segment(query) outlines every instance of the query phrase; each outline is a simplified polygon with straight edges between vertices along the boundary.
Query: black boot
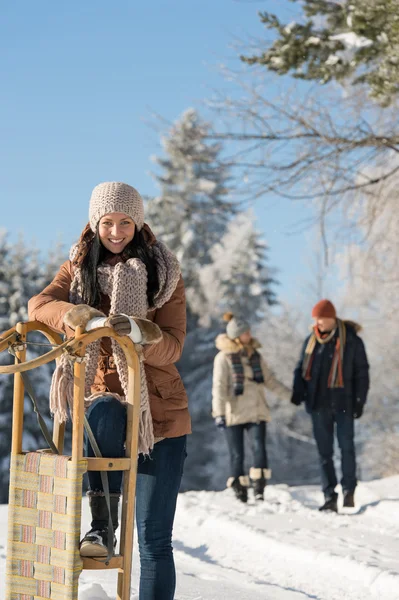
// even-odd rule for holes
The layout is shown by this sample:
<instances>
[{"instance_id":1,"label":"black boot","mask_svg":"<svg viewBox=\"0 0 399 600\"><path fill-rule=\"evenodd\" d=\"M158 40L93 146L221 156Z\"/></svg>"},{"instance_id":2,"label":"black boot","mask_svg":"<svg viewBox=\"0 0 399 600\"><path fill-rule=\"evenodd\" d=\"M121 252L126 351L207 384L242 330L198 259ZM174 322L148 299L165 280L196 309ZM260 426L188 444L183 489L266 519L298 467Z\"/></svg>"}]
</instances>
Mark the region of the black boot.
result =
<instances>
[{"instance_id":1,"label":"black boot","mask_svg":"<svg viewBox=\"0 0 399 600\"><path fill-rule=\"evenodd\" d=\"M337 502L338 498L338 494L334 492L331 496L327 497L325 497L325 502L319 509L319 511L327 511L338 512L338 507Z\"/></svg>"},{"instance_id":2,"label":"black boot","mask_svg":"<svg viewBox=\"0 0 399 600\"><path fill-rule=\"evenodd\" d=\"M353 508L355 507L354 494L355 493L354 490L352 491L345 491L344 494L343 507L348 508Z\"/></svg>"},{"instance_id":3,"label":"black boot","mask_svg":"<svg viewBox=\"0 0 399 600\"><path fill-rule=\"evenodd\" d=\"M230 477L227 483L227 487L231 487L233 490L237 499L246 504L248 497L248 491L247 493L249 483L248 478L244 476L241 476L236 478Z\"/></svg>"},{"instance_id":4,"label":"black boot","mask_svg":"<svg viewBox=\"0 0 399 600\"><path fill-rule=\"evenodd\" d=\"M251 467L250 472L250 479L252 484L254 495L256 501L264 501L264 492L266 485L266 480L265 476L267 469Z\"/></svg>"},{"instance_id":5,"label":"black boot","mask_svg":"<svg viewBox=\"0 0 399 600\"><path fill-rule=\"evenodd\" d=\"M95 495L90 495L89 500L92 517L91 529L85 535L80 544L80 554L84 557L107 557L108 553L108 509L105 496ZM110 495L111 516L114 530L115 531L119 525L118 518L119 495ZM116 538L114 534L113 546L115 550Z\"/></svg>"}]
</instances>

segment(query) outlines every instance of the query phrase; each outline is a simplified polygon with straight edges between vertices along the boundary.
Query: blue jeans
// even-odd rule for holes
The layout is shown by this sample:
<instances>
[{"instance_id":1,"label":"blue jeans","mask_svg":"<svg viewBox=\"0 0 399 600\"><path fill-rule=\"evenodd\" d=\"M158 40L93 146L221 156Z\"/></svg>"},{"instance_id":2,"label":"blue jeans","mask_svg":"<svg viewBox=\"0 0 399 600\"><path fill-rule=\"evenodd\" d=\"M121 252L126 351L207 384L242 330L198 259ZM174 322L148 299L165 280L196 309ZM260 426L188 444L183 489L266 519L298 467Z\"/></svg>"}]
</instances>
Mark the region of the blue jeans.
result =
<instances>
[{"instance_id":1,"label":"blue jeans","mask_svg":"<svg viewBox=\"0 0 399 600\"><path fill-rule=\"evenodd\" d=\"M341 453L342 477L341 483L344 491L354 491L357 485L356 472L356 459L354 441L354 420L352 416L342 412L335 412L330 409L324 409L319 411L314 411L311 413L313 424L313 430L319 454L321 469L322 486L325 497L328 498L332 496L335 490L337 483L337 479L333 460L334 448L334 426L336 425L337 438Z\"/></svg>"},{"instance_id":2,"label":"blue jeans","mask_svg":"<svg viewBox=\"0 0 399 600\"><path fill-rule=\"evenodd\" d=\"M244 474L244 431L246 429L250 444L253 456L253 462L252 466L256 468L268 468L268 464L266 446L266 422L250 423L230 426L225 429L230 454L231 472L231 476L236 478Z\"/></svg>"},{"instance_id":3,"label":"blue jeans","mask_svg":"<svg viewBox=\"0 0 399 600\"><path fill-rule=\"evenodd\" d=\"M177 500L186 454L186 435L175 438L167 438L157 443L149 456L139 455L136 494L136 519L141 571L139 596L140 600L173 600L175 591L176 579L172 545L172 532ZM87 411L87 417L103 456L122 457L125 453L124 445L126 430L126 409L119 401L111 397L104 397L96 400ZM122 481L122 472L109 472L110 492L120 493ZM99 473L89 471L89 484L91 490L102 490L101 479ZM86 448L89 456L93 454L90 445L86 443Z\"/></svg>"}]
</instances>

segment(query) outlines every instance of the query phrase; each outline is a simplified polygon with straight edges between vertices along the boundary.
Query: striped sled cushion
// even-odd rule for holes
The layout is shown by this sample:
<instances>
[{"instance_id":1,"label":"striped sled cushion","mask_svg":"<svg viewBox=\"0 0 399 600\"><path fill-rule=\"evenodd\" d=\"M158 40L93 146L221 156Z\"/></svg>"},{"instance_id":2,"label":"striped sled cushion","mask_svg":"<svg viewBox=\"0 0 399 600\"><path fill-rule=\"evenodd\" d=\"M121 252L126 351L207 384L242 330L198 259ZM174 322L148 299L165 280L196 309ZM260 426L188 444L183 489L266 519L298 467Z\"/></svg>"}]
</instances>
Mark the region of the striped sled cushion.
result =
<instances>
[{"instance_id":1,"label":"striped sled cushion","mask_svg":"<svg viewBox=\"0 0 399 600\"><path fill-rule=\"evenodd\" d=\"M87 468L87 461L83 460L74 465L70 457L38 452L32 452L11 457L8 529L8 545L6 567L6 600L76 600L78 596L78 581L82 568L82 560L79 553L79 542L81 522L82 484L83 475Z\"/></svg>"}]
</instances>

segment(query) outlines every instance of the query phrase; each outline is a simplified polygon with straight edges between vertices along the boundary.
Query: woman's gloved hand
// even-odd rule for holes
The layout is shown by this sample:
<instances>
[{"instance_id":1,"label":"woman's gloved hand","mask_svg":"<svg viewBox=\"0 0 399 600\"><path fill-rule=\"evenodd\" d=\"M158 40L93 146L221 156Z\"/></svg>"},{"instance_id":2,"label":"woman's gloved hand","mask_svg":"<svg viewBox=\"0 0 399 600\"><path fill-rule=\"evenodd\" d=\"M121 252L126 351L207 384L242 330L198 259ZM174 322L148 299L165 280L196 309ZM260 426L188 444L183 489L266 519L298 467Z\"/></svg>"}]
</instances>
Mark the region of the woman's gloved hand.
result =
<instances>
[{"instance_id":1,"label":"woman's gloved hand","mask_svg":"<svg viewBox=\"0 0 399 600\"><path fill-rule=\"evenodd\" d=\"M129 318L125 315L121 314L115 314L117 315L112 315L105 319L104 324L101 326L108 327L112 327L118 335L129 335L132 330L131 322Z\"/></svg>"},{"instance_id":2,"label":"woman's gloved hand","mask_svg":"<svg viewBox=\"0 0 399 600\"><path fill-rule=\"evenodd\" d=\"M105 318L104 313L88 305L84 304L78 304L80 305L75 305L66 312L63 319L64 324L74 330L78 327L81 327L85 329L89 321L101 318Z\"/></svg>"},{"instance_id":3,"label":"woman's gloved hand","mask_svg":"<svg viewBox=\"0 0 399 600\"><path fill-rule=\"evenodd\" d=\"M219 416L215 418L215 423L216 427L220 430L224 430L226 427L226 421L224 416Z\"/></svg>"},{"instance_id":4,"label":"woman's gloved hand","mask_svg":"<svg viewBox=\"0 0 399 600\"><path fill-rule=\"evenodd\" d=\"M150 320L137 317L133 317L123 314L114 314L107 317L102 312L87 305L81 304L72 307L64 316L64 323L74 330L77 327L81 327L88 331L102 327L112 327L119 336L128 335L134 343L143 345L150 344L156 344L162 340L162 332L158 325Z\"/></svg>"}]
</instances>

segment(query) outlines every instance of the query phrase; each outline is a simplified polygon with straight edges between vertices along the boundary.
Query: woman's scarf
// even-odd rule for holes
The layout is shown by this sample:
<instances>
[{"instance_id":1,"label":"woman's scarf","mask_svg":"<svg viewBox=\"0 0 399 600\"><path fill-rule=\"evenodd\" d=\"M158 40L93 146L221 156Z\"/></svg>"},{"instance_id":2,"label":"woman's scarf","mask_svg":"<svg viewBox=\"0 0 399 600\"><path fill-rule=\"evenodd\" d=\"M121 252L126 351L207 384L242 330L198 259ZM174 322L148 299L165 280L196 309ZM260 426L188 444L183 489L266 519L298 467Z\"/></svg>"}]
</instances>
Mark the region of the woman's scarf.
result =
<instances>
[{"instance_id":1,"label":"woman's scarf","mask_svg":"<svg viewBox=\"0 0 399 600\"><path fill-rule=\"evenodd\" d=\"M159 290L154 300L154 305L149 308L147 297L147 271L143 262L135 257L113 265L101 264L98 268L98 282L102 293L110 298L110 314L126 314L132 317L146 318L148 310L161 308L171 297L177 286L181 273L178 261L171 251L160 241L151 246L156 264L159 283ZM50 410L62 423L68 419L68 406L72 406L73 394L73 365L67 354L63 354L59 360L52 379L50 394ZM140 407L139 440L139 452L147 455L154 445L154 438L148 391L142 356L140 355L141 400ZM87 347L86 352L85 408L100 394L91 395L91 390L97 370L100 353L101 340L97 340ZM124 394L122 401L127 397L128 379L128 369L123 350L116 341L112 339L112 350L116 368ZM69 295L70 302L76 305L83 303L81 269L76 267ZM72 262L76 255L77 247L73 246L69 257Z\"/></svg>"}]
</instances>

